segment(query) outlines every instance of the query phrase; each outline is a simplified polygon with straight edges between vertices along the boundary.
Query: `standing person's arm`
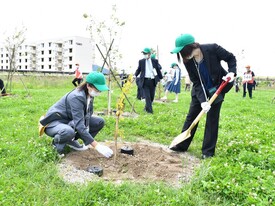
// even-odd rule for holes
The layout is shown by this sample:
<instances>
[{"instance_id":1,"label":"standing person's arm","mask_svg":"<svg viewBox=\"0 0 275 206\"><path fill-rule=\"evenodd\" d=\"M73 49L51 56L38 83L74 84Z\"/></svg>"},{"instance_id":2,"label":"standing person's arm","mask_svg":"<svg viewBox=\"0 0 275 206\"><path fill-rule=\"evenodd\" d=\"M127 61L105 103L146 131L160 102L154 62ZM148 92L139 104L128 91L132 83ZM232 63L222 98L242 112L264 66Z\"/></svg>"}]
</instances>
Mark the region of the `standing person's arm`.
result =
<instances>
[{"instance_id":1,"label":"standing person's arm","mask_svg":"<svg viewBox=\"0 0 275 206\"><path fill-rule=\"evenodd\" d=\"M176 76L175 74L175 81L174 85L178 85L177 84L179 80L179 69L176 69L175 72Z\"/></svg>"},{"instance_id":2,"label":"standing person's arm","mask_svg":"<svg viewBox=\"0 0 275 206\"><path fill-rule=\"evenodd\" d=\"M141 60L139 60L138 65L138 67L135 73L136 78L140 73L141 71Z\"/></svg>"}]
</instances>

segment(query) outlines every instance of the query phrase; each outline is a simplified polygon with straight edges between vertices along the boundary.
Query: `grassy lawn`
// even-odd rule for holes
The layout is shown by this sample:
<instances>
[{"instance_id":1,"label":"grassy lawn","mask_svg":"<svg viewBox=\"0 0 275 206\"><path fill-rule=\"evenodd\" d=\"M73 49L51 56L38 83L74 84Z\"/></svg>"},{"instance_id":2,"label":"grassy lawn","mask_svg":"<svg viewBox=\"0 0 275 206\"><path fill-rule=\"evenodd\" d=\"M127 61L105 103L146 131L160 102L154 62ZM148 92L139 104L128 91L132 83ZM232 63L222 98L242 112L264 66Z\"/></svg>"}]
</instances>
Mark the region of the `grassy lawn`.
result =
<instances>
[{"instance_id":1,"label":"grassy lawn","mask_svg":"<svg viewBox=\"0 0 275 206\"><path fill-rule=\"evenodd\" d=\"M189 184L183 184L181 188L172 188L162 183L141 184L126 182L121 185L103 182L90 183L86 185L70 184L65 182L59 177L56 165L60 160L51 147L51 139L44 136L42 138L38 137L38 119L54 103L66 93L73 89L72 76L24 76L20 78L29 90L26 90L19 78L15 76L12 92L13 96L0 97L0 172L0 205L132 205L249 205L275 205L275 192L274 188L275 176L275 103L270 103L275 95L275 88L257 87L253 94L253 99L243 98L241 92L237 93L232 89L226 96L221 112L219 136L215 158L204 160ZM150 115L143 112L144 103L136 99L136 87L134 84L128 97L140 117L134 119L124 118L120 123L120 128L123 132L125 141L135 141L142 139L169 145L175 136L179 134L189 107L190 93L182 90L178 103L169 103L165 104L153 103L154 114ZM197 157L201 157L201 147L204 129L205 118L202 118L194 139L188 152ZM107 125L97 136L97 141L114 139L115 118L104 116ZM96 98L94 103L95 111L102 111L107 108L107 92ZM116 83L112 81L112 109L116 108L116 100L119 96L120 92ZM130 111L131 107L126 103L125 111ZM170 93L169 99L173 101L174 95ZM5 76L1 76L2 80L6 80Z\"/></svg>"}]
</instances>

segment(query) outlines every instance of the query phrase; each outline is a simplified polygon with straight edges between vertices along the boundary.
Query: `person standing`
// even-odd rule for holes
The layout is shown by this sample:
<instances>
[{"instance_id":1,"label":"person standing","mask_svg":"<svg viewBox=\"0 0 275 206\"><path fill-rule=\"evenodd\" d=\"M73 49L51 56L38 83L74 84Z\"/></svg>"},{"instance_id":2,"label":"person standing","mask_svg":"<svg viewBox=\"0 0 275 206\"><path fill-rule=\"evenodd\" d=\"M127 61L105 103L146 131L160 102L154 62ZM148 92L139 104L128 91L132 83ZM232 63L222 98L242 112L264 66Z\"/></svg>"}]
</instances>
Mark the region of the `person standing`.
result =
<instances>
[{"instance_id":1,"label":"person standing","mask_svg":"<svg viewBox=\"0 0 275 206\"><path fill-rule=\"evenodd\" d=\"M174 100L173 101L174 103L178 102L178 96L181 90L181 70L178 65L179 64L173 63L172 62L171 67L174 71L174 75L173 79L169 85L168 86L165 92L165 96L161 99L164 100L168 99L167 98L168 92L172 92L176 94L176 96Z\"/></svg>"},{"instance_id":2,"label":"person standing","mask_svg":"<svg viewBox=\"0 0 275 206\"><path fill-rule=\"evenodd\" d=\"M80 151L88 149L88 146L92 146L101 154L108 158L112 156L113 152L110 148L104 145L100 144L94 139L97 134L104 126L104 119L97 116L92 116L93 112L93 103L95 98L101 94L101 92L109 90L105 82L105 78L103 74L99 72L90 72L86 78L86 82L77 88L63 96L60 100L50 107L45 116L40 122L45 128L45 133L49 136L53 138L52 144L58 153L63 156L65 146L67 145L73 149ZM78 141L79 138L85 143L82 146Z\"/></svg>"},{"instance_id":3,"label":"person standing","mask_svg":"<svg viewBox=\"0 0 275 206\"><path fill-rule=\"evenodd\" d=\"M155 95L156 86L159 81L163 78L161 71L161 66L158 61L159 60L150 58L151 53L151 49L147 48L145 48L142 52L144 56L144 58L138 61L138 67L135 73L135 77L136 77L140 75L140 84L143 90L144 95L145 99L145 109L144 107L145 112L149 113L153 113L153 110L152 105Z\"/></svg>"},{"instance_id":4,"label":"person standing","mask_svg":"<svg viewBox=\"0 0 275 206\"><path fill-rule=\"evenodd\" d=\"M240 77L236 77L235 82L235 91L236 93L240 91L239 85L240 83Z\"/></svg>"},{"instance_id":5,"label":"person standing","mask_svg":"<svg viewBox=\"0 0 275 206\"><path fill-rule=\"evenodd\" d=\"M75 64L76 68L74 74L75 72L75 77L72 82L75 87L76 87L81 84L83 80L83 76L82 73L79 68L79 64ZM76 83L77 81L77 85Z\"/></svg>"},{"instance_id":6,"label":"person standing","mask_svg":"<svg viewBox=\"0 0 275 206\"><path fill-rule=\"evenodd\" d=\"M246 72L244 72L242 84L243 84L243 96L245 99L246 95L247 91L248 91L250 99L252 99L252 91L254 84L254 78L255 76L253 71L251 71L250 66L251 65L248 65L244 68L246 68Z\"/></svg>"},{"instance_id":7,"label":"person standing","mask_svg":"<svg viewBox=\"0 0 275 206\"><path fill-rule=\"evenodd\" d=\"M187 116L183 126L182 132L186 131L201 111L202 109L206 114L207 112L204 136L202 147L202 159L213 157L215 153L216 144L218 139L219 118L221 106L224 99L225 93L232 89L234 77L236 76L236 59L234 55L217 44L201 44L197 43L192 35L188 34L182 34L175 40L175 48L170 52L176 54L180 63L182 59L191 81L193 85L191 93L191 102ZM195 134L198 124L192 129L191 136L171 149L175 151L187 151L188 148ZM230 83L223 89L221 93L212 105L209 104L208 100L211 96L224 80L228 79L230 77ZM228 66L228 72L222 67L221 62L222 60L226 62Z\"/></svg>"},{"instance_id":8,"label":"person standing","mask_svg":"<svg viewBox=\"0 0 275 206\"><path fill-rule=\"evenodd\" d=\"M164 86L164 92L167 92L165 91L169 88L168 87L172 81L173 79L174 74L173 76L173 71L170 67L168 70L164 72L162 82L163 88Z\"/></svg>"}]
</instances>

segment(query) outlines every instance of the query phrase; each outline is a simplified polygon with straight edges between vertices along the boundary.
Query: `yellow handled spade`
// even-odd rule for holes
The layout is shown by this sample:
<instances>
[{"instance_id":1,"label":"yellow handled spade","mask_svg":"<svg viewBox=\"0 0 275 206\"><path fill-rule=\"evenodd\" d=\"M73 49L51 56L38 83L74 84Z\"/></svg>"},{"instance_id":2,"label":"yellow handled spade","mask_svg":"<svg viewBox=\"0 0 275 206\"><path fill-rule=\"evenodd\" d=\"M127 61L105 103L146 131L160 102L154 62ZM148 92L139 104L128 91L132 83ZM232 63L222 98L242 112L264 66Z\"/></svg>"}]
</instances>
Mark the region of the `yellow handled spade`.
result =
<instances>
[{"instance_id":1,"label":"yellow handled spade","mask_svg":"<svg viewBox=\"0 0 275 206\"><path fill-rule=\"evenodd\" d=\"M189 127L189 128L182 133L180 134L176 137L174 139L170 145L169 148L171 148L177 145L187 139L191 136L191 131L200 120L205 113L203 110L202 110L195 119ZM223 81L219 87L213 95L208 102L209 102L210 106L212 104L224 88L230 80L232 78L228 77L226 81Z\"/></svg>"}]
</instances>

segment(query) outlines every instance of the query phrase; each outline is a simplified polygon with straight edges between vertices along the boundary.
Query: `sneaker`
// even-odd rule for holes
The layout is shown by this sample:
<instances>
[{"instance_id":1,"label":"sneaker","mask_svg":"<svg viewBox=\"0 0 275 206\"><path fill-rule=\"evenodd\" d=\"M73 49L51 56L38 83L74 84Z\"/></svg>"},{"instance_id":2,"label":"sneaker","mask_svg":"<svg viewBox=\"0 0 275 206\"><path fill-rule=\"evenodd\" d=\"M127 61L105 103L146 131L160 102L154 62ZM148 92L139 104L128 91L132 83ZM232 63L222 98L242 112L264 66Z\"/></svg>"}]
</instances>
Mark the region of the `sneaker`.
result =
<instances>
[{"instance_id":1,"label":"sneaker","mask_svg":"<svg viewBox=\"0 0 275 206\"><path fill-rule=\"evenodd\" d=\"M71 148L78 151L83 151L88 149L88 147L84 145L82 145L76 140L74 140L67 143L67 145Z\"/></svg>"},{"instance_id":2,"label":"sneaker","mask_svg":"<svg viewBox=\"0 0 275 206\"><path fill-rule=\"evenodd\" d=\"M167 100L167 97L165 96L160 99L162 100Z\"/></svg>"},{"instance_id":3,"label":"sneaker","mask_svg":"<svg viewBox=\"0 0 275 206\"><path fill-rule=\"evenodd\" d=\"M177 103L179 101L176 99L172 101L175 103Z\"/></svg>"},{"instance_id":4,"label":"sneaker","mask_svg":"<svg viewBox=\"0 0 275 206\"><path fill-rule=\"evenodd\" d=\"M53 149L57 151L59 158L63 158L65 156L64 151L64 150L59 151L57 148L56 144L54 143L54 139L52 142Z\"/></svg>"}]
</instances>

